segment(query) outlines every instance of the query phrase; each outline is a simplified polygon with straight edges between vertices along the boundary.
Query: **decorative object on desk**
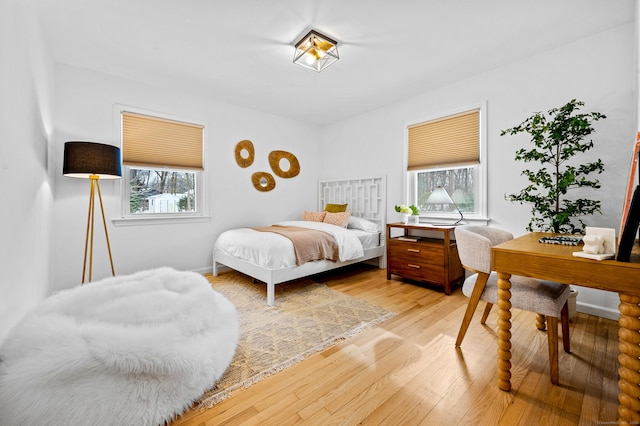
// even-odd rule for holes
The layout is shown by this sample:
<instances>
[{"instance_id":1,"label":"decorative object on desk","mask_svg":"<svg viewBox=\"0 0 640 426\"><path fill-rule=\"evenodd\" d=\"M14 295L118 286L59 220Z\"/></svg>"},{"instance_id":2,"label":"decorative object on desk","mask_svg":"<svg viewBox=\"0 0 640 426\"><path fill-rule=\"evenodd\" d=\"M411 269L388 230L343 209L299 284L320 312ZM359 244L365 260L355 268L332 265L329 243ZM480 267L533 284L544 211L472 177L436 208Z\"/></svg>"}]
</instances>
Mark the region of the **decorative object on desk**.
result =
<instances>
[{"instance_id":1,"label":"decorative object on desk","mask_svg":"<svg viewBox=\"0 0 640 426\"><path fill-rule=\"evenodd\" d=\"M567 245L576 246L582 241L582 237L570 237L559 236L555 237L543 237L539 239L539 243L554 244Z\"/></svg>"},{"instance_id":2,"label":"decorative object on desk","mask_svg":"<svg viewBox=\"0 0 640 426\"><path fill-rule=\"evenodd\" d=\"M631 164L621 223L618 247L617 260L627 262L630 260L630 256L638 231L640 224L640 186L635 184L637 170L640 164L640 131L638 133Z\"/></svg>"},{"instance_id":3,"label":"decorative object on desk","mask_svg":"<svg viewBox=\"0 0 640 426\"><path fill-rule=\"evenodd\" d=\"M584 103L573 99L565 105L548 111L549 119L541 112L536 113L515 127L502 131L501 135L513 135L524 132L531 135L531 143L535 146L532 150L521 149L516 152L515 160L519 161L540 163L540 168L532 170L526 169L520 173L528 178L530 184L516 193L505 195L506 199L512 202L531 204L532 217L527 227L528 231L538 230L559 233L582 233L586 225L582 220L577 219L579 224L572 223L572 218L601 212L600 200L582 199L571 200L564 197L568 190L581 187L600 188L599 180L588 180L588 175L593 172L601 173L605 170L601 159L576 166L563 164L579 153L584 153L593 147L593 140L583 142L583 139L595 131L591 123L607 117L597 112L583 113L576 113Z\"/></svg>"},{"instance_id":4,"label":"decorative object on desk","mask_svg":"<svg viewBox=\"0 0 640 426\"><path fill-rule=\"evenodd\" d=\"M615 229L611 228L586 227L586 234L582 239L584 243L583 250L579 252L574 252L573 256L597 260L601 260L610 259L615 257Z\"/></svg>"},{"instance_id":5,"label":"decorative object on desk","mask_svg":"<svg viewBox=\"0 0 640 426\"><path fill-rule=\"evenodd\" d=\"M464 219L463 215L461 211L445 189L441 186L438 186L429 196L425 202L427 206L439 205L441 206L439 211L443 211L452 210L450 206L454 207L460 215L460 219L450 225L457 225ZM448 205L445 209L444 205Z\"/></svg>"},{"instance_id":6,"label":"decorative object on desk","mask_svg":"<svg viewBox=\"0 0 640 426\"><path fill-rule=\"evenodd\" d=\"M404 224L415 224L419 223L419 209L414 205L407 206L405 205L396 205L394 208L396 212L404 213Z\"/></svg>"},{"instance_id":7,"label":"decorative object on desk","mask_svg":"<svg viewBox=\"0 0 640 426\"><path fill-rule=\"evenodd\" d=\"M591 254L601 254L605 253L604 242L604 238L600 235L586 235L583 240L584 242L583 252Z\"/></svg>"},{"instance_id":8,"label":"decorative object on desk","mask_svg":"<svg viewBox=\"0 0 640 426\"><path fill-rule=\"evenodd\" d=\"M122 176L121 165L121 149L115 146L92 142L73 141L65 143L64 148L63 175L69 177L90 179L90 191L85 242L82 279L84 284L87 261L87 254L89 254L89 270L88 281L92 280L95 202L95 193L97 188L104 228L112 275L115 275L112 256L100 187L99 179L118 179Z\"/></svg>"}]
</instances>

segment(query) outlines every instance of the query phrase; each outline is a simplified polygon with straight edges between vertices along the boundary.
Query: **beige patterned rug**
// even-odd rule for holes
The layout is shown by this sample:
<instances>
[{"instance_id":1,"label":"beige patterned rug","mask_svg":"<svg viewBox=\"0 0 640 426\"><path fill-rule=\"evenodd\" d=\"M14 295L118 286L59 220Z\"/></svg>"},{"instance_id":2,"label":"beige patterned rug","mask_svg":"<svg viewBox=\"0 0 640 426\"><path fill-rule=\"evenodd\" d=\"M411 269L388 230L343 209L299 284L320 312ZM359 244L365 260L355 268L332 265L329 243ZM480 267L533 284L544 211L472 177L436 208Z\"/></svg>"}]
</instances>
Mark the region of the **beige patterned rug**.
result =
<instances>
[{"instance_id":1,"label":"beige patterned rug","mask_svg":"<svg viewBox=\"0 0 640 426\"><path fill-rule=\"evenodd\" d=\"M397 315L361 300L330 289L325 285L306 279L276 286L276 306L268 307L266 303L266 288L264 283L252 284L252 279L233 270L217 276L206 275L215 289L226 296L237 308L240 320L240 339L236 353L229 367L215 387L203 395L199 402L200 407L208 408L229 397L235 389L246 388L268 376L301 361L305 358L365 329Z\"/></svg>"}]
</instances>

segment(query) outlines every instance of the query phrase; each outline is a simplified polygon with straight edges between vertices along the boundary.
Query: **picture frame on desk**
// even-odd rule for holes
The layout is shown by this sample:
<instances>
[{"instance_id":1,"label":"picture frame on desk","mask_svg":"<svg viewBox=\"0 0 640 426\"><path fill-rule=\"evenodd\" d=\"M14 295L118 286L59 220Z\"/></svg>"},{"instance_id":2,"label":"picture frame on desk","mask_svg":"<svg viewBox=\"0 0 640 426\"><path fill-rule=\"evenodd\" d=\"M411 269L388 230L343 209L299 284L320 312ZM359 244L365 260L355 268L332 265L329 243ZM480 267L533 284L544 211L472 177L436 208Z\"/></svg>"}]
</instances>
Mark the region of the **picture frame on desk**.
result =
<instances>
[{"instance_id":1,"label":"picture frame on desk","mask_svg":"<svg viewBox=\"0 0 640 426\"><path fill-rule=\"evenodd\" d=\"M624 202L616 260L624 262L628 262L634 245L640 224L640 185L635 183L638 166L640 162L640 132L638 132L637 139L634 148L627 187Z\"/></svg>"}]
</instances>

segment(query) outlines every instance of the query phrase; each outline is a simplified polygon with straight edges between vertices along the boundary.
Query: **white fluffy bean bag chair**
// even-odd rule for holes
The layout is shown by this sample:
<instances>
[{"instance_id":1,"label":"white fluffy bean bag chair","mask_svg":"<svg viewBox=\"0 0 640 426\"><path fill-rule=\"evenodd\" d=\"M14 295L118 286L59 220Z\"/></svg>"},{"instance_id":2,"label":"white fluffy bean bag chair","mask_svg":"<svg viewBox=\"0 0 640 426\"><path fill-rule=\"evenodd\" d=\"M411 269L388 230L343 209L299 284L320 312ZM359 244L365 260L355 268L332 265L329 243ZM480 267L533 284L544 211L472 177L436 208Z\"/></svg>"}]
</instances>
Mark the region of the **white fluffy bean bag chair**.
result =
<instances>
[{"instance_id":1,"label":"white fluffy bean bag chair","mask_svg":"<svg viewBox=\"0 0 640 426\"><path fill-rule=\"evenodd\" d=\"M185 410L219 379L234 356L239 337L239 323L235 306L222 295L213 290L209 282L200 274L162 268L106 279L60 292L50 297L20 321L11 331L0 347L0 425L158 425L170 420Z\"/></svg>"}]
</instances>

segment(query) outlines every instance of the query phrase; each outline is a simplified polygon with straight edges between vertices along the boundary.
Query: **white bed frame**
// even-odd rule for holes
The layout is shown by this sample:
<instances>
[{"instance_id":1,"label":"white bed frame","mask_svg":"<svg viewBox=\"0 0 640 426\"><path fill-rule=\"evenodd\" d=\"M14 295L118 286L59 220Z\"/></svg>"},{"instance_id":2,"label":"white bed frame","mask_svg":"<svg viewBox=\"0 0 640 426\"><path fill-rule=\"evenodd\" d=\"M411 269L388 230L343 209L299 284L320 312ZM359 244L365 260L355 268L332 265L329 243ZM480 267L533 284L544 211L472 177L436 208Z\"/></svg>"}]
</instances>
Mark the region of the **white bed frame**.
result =
<instances>
[{"instance_id":1,"label":"white bed frame","mask_svg":"<svg viewBox=\"0 0 640 426\"><path fill-rule=\"evenodd\" d=\"M213 254L213 275L217 277L219 264L236 270L267 284L267 304L272 307L275 303L275 285L281 283L331 270L352 264L368 261L377 258L378 267L382 268L386 267L385 256L386 196L386 176L361 179L325 180L319 182L318 191L318 211L322 211L327 203L348 204L348 210L354 216L366 219L376 223L380 226L380 245L376 247L365 250L363 257L354 260L343 262L332 262L327 260L308 262L302 265L279 269L267 269L258 265L233 257L225 253L215 250Z\"/></svg>"}]
</instances>

